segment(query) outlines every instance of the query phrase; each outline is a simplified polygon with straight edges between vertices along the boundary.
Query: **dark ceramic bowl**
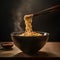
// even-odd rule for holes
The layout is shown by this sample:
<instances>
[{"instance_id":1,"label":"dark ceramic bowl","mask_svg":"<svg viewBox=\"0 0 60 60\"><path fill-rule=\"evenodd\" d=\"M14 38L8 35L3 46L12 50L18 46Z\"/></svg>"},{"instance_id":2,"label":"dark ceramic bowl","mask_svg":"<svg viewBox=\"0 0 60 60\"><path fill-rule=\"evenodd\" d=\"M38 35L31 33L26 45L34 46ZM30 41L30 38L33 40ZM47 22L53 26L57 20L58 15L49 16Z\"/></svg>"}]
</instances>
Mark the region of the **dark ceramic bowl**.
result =
<instances>
[{"instance_id":1,"label":"dark ceramic bowl","mask_svg":"<svg viewBox=\"0 0 60 60\"><path fill-rule=\"evenodd\" d=\"M13 44L13 42L1 42L1 46L5 49L8 49L12 48Z\"/></svg>"},{"instance_id":2,"label":"dark ceramic bowl","mask_svg":"<svg viewBox=\"0 0 60 60\"><path fill-rule=\"evenodd\" d=\"M41 36L20 36L18 35L22 33L20 32L13 32L12 34L11 32L11 37L16 46L25 53L28 54L36 54L45 44L48 40L49 36L49 33L45 32L38 32L43 35Z\"/></svg>"}]
</instances>

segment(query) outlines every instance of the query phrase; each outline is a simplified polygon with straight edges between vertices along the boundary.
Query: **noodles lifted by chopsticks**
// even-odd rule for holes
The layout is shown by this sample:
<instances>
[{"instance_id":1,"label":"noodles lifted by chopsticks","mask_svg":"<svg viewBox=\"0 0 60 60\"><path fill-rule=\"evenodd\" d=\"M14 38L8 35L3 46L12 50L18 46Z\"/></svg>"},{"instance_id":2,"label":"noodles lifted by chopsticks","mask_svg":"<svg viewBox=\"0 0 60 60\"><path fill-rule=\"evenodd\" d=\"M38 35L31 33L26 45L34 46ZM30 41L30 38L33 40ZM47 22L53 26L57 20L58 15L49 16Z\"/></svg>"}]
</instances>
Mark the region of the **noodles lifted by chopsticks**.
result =
<instances>
[{"instance_id":1,"label":"noodles lifted by chopsticks","mask_svg":"<svg viewBox=\"0 0 60 60\"><path fill-rule=\"evenodd\" d=\"M58 5L56 5L51 7L38 12L33 14L25 15L24 18L25 23L26 27L25 28L25 32L20 35L21 36L42 36L42 34L35 32L32 30L32 20L33 16L37 16L47 12L49 12L57 10L60 8L60 4Z\"/></svg>"},{"instance_id":2,"label":"noodles lifted by chopsticks","mask_svg":"<svg viewBox=\"0 0 60 60\"><path fill-rule=\"evenodd\" d=\"M33 33L32 26L32 22L33 14L28 14L30 15L25 15L24 17L25 25L26 25L25 29L26 31L19 36L42 36L42 34L34 32Z\"/></svg>"}]
</instances>

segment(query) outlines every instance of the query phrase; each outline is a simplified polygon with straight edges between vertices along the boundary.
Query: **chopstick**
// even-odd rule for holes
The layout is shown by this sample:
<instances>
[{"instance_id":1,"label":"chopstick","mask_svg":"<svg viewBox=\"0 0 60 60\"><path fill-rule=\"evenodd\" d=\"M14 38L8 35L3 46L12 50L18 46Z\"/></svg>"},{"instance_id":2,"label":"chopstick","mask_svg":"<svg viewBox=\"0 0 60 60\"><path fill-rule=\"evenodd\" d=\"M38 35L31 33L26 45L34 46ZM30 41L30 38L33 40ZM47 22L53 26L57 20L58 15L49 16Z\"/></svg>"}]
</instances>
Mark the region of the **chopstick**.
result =
<instances>
[{"instance_id":1,"label":"chopstick","mask_svg":"<svg viewBox=\"0 0 60 60\"><path fill-rule=\"evenodd\" d=\"M43 13L47 13L54 12L60 9L60 5L55 5L49 8L45 9L33 14L33 16L37 16L43 14Z\"/></svg>"}]
</instances>

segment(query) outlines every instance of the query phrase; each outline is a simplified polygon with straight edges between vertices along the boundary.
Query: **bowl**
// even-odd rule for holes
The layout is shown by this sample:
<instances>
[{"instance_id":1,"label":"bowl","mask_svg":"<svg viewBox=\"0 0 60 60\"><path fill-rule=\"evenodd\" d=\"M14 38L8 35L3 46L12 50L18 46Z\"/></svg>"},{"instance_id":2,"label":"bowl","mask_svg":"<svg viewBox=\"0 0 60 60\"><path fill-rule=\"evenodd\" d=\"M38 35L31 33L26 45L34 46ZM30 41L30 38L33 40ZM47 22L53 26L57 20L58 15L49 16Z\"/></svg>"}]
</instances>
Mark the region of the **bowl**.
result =
<instances>
[{"instance_id":1,"label":"bowl","mask_svg":"<svg viewBox=\"0 0 60 60\"><path fill-rule=\"evenodd\" d=\"M47 42L49 37L49 33L45 32L37 32L43 35L41 36L20 36L18 35L23 33L21 32L14 32L10 34L12 35L11 36L12 40L17 47L24 53L32 55L37 53L46 43Z\"/></svg>"},{"instance_id":2,"label":"bowl","mask_svg":"<svg viewBox=\"0 0 60 60\"><path fill-rule=\"evenodd\" d=\"M5 49L8 49L12 48L13 44L13 42L1 42L1 46Z\"/></svg>"}]
</instances>

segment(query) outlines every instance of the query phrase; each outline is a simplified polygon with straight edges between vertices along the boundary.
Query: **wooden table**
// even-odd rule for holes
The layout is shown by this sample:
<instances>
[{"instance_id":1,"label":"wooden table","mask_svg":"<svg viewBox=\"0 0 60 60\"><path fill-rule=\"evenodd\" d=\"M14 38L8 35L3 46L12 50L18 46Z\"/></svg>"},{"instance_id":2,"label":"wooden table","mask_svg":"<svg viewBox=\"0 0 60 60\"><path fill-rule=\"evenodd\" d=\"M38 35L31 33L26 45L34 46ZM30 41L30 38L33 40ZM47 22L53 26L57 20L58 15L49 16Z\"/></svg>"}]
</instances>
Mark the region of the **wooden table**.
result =
<instances>
[{"instance_id":1,"label":"wooden table","mask_svg":"<svg viewBox=\"0 0 60 60\"><path fill-rule=\"evenodd\" d=\"M3 50L1 46L0 47L0 57L60 57L60 42L47 42L43 48L41 49L40 50L38 54L33 56L25 54L14 45L12 48L13 49L7 50Z\"/></svg>"}]
</instances>

